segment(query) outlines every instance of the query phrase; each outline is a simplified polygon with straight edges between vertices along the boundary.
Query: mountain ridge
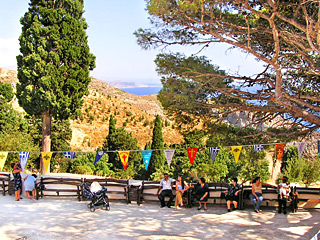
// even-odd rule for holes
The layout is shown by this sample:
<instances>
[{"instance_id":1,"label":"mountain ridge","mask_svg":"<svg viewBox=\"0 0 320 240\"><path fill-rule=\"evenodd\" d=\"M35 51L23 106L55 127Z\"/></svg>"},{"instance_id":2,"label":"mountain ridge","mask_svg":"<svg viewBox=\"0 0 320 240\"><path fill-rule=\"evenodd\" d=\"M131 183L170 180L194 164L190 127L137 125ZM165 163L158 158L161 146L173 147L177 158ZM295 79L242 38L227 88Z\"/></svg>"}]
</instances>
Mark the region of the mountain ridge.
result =
<instances>
[{"instance_id":1,"label":"mountain ridge","mask_svg":"<svg viewBox=\"0 0 320 240\"><path fill-rule=\"evenodd\" d=\"M70 142L72 150L94 151L102 145L108 133L109 124L108 119L112 113L117 120L116 127L124 127L127 132L131 133L133 137L137 138L139 147L144 148L145 145L152 140L152 132L153 122L156 115L160 115L163 119L164 126L163 129L163 136L166 144L180 143L184 137L173 127L173 123L166 115L156 95L139 96L126 92L114 87L107 83L93 77L91 77L91 82L89 86L89 92L88 96L84 96L84 103L81 109L81 115L74 120L70 120L72 132L72 138ZM0 81L11 83L15 89L17 81L17 71L0 68ZM18 104L16 97L15 97L12 104L17 111L22 112L24 111Z\"/></svg>"}]
</instances>

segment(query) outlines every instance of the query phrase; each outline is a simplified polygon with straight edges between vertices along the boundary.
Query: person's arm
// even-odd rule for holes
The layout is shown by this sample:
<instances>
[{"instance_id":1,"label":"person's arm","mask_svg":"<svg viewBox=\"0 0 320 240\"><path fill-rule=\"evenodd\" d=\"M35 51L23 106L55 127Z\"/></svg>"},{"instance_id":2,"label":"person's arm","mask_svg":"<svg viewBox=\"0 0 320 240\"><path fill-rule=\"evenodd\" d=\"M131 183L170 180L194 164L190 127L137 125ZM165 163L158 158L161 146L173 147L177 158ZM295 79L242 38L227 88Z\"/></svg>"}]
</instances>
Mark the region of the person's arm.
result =
<instances>
[{"instance_id":1,"label":"person's arm","mask_svg":"<svg viewBox=\"0 0 320 240\"><path fill-rule=\"evenodd\" d=\"M206 192L200 200L203 201L201 200L205 200L204 199L208 194L208 192Z\"/></svg>"},{"instance_id":2,"label":"person's arm","mask_svg":"<svg viewBox=\"0 0 320 240\"><path fill-rule=\"evenodd\" d=\"M171 183L171 187L173 187L173 186L175 182L176 181L172 179Z\"/></svg>"},{"instance_id":3,"label":"person's arm","mask_svg":"<svg viewBox=\"0 0 320 240\"><path fill-rule=\"evenodd\" d=\"M25 182L28 177L27 175L24 179Z\"/></svg>"},{"instance_id":4,"label":"person's arm","mask_svg":"<svg viewBox=\"0 0 320 240\"><path fill-rule=\"evenodd\" d=\"M235 196L238 196L239 192L243 191L242 190L240 186L238 186L236 193L235 191Z\"/></svg>"},{"instance_id":5,"label":"person's arm","mask_svg":"<svg viewBox=\"0 0 320 240\"><path fill-rule=\"evenodd\" d=\"M14 170L13 169L13 173L19 173L23 171L19 168L18 168Z\"/></svg>"},{"instance_id":6,"label":"person's arm","mask_svg":"<svg viewBox=\"0 0 320 240\"><path fill-rule=\"evenodd\" d=\"M184 180L185 190L185 191L189 189L190 188L189 184L185 181Z\"/></svg>"},{"instance_id":7,"label":"person's arm","mask_svg":"<svg viewBox=\"0 0 320 240\"><path fill-rule=\"evenodd\" d=\"M158 192L153 195L158 195L160 191L162 188L162 182L160 180L160 185L157 191Z\"/></svg>"},{"instance_id":8,"label":"person's arm","mask_svg":"<svg viewBox=\"0 0 320 240\"><path fill-rule=\"evenodd\" d=\"M179 192L180 191L178 187L178 184L176 184L176 192ZM182 192L182 191L181 190L181 192Z\"/></svg>"}]
</instances>

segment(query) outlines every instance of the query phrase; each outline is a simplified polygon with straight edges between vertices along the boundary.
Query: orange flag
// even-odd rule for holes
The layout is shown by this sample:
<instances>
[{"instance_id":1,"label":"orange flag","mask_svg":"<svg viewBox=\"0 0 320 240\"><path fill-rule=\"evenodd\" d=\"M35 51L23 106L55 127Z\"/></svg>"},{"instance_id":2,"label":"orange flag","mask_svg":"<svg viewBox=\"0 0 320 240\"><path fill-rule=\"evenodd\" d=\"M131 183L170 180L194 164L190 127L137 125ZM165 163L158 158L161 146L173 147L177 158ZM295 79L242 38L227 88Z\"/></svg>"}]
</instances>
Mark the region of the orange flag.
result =
<instances>
[{"instance_id":1,"label":"orange flag","mask_svg":"<svg viewBox=\"0 0 320 240\"><path fill-rule=\"evenodd\" d=\"M130 152L128 151L120 151L118 152L123 166L125 170L126 171L128 163L129 155Z\"/></svg>"},{"instance_id":2,"label":"orange flag","mask_svg":"<svg viewBox=\"0 0 320 240\"><path fill-rule=\"evenodd\" d=\"M277 144L275 145L276 149L276 153L279 161L281 161L281 160L283 153L284 148L286 145L286 143L282 143L284 144Z\"/></svg>"},{"instance_id":3,"label":"orange flag","mask_svg":"<svg viewBox=\"0 0 320 240\"><path fill-rule=\"evenodd\" d=\"M191 165L192 165L196 156L198 149L199 148L188 148L187 151L188 151L188 155L190 160Z\"/></svg>"}]
</instances>

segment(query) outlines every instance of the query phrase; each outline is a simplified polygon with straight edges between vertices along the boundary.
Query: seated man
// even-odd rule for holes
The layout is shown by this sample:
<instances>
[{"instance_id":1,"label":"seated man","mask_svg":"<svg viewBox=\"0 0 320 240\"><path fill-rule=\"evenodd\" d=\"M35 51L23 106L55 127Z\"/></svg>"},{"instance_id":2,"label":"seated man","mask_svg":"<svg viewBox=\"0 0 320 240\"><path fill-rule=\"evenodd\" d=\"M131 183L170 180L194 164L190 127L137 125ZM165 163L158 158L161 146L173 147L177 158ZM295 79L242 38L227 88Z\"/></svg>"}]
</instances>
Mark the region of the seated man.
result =
<instances>
[{"instance_id":1,"label":"seated man","mask_svg":"<svg viewBox=\"0 0 320 240\"><path fill-rule=\"evenodd\" d=\"M158 189L157 193L154 194L159 196L158 197L161 203L161 208L165 207L165 197L168 196L169 198L169 202L168 200L167 207L170 208L171 206L171 204L175 196L173 195L172 190L173 185L175 181L174 179L170 178L169 177L167 173L165 173L163 179L161 179L159 188ZM161 193L159 195L159 193L161 189Z\"/></svg>"}]
</instances>

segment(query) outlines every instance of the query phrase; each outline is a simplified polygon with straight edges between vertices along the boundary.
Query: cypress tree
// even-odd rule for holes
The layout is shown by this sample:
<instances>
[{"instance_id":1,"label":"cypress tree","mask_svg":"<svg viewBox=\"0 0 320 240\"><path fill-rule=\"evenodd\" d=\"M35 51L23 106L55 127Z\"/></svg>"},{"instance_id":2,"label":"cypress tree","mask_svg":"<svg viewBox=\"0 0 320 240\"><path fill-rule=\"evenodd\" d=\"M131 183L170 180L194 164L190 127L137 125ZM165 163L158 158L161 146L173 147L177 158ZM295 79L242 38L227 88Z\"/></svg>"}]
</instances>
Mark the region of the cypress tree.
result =
<instances>
[{"instance_id":1,"label":"cypress tree","mask_svg":"<svg viewBox=\"0 0 320 240\"><path fill-rule=\"evenodd\" d=\"M91 80L89 76L89 70L93 70L95 66L95 59L94 55L90 53L86 34L87 24L83 16L83 0L31 0L29 9L21 19L22 28L22 32L19 38L21 54L17 56L18 74L19 83L17 86L17 96L20 104L28 114L43 118L43 123L42 132L43 136L42 143L42 151L47 152L51 151L51 125L52 117L60 120L64 120L74 115L77 109L81 108L83 101L82 97L88 94L88 86ZM42 173L45 173L42 168Z\"/></svg>"},{"instance_id":2,"label":"cypress tree","mask_svg":"<svg viewBox=\"0 0 320 240\"><path fill-rule=\"evenodd\" d=\"M162 133L162 121L161 116L157 115L154 122L153 134L151 148L154 149L164 149L164 139ZM164 168L166 164L166 159L164 154L163 151L153 151L149 165L148 171L150 178L153 173L154 173Z\"/></svg>"},{"instance_id":3,"label":"cypress tree","mask_svg":"<svg viewBox=\"0 0 320 240\"><path fill-rule=\"evenodd\" d=\"M111 114L109 121L109 133L105 140L103 147L103 150L125 151L128 150L137 150L139 149L137 145L137 139L132 137L131 133L127 133L124 128L116 128L116 119ZM137 151L131 151L129 157L128 166L127 171L124 171L118 152L108 152L109 161L112 165L111 170L115 171L115 176L121 178L129 178L140 177L141 170L143 169L143 162L141 158L141 154Z\"/></svg>"}]
</instances>

